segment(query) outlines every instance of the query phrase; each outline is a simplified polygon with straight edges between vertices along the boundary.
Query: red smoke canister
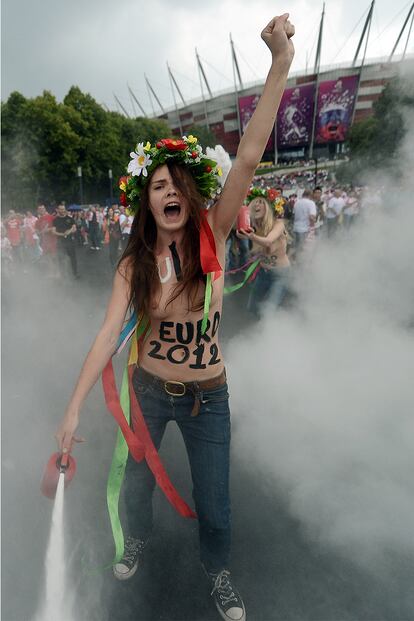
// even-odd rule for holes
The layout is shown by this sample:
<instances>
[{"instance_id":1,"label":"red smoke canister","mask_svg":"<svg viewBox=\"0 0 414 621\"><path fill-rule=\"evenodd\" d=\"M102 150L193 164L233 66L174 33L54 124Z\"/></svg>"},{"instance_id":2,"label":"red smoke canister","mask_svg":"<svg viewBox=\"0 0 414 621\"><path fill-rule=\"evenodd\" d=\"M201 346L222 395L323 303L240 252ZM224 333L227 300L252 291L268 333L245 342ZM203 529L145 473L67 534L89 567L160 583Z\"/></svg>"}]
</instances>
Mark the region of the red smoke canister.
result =
<instances>
[{"instance_id":1,"label":"red smoke canister","mask_svg":"<svg viewBox=\"0 0 414 621\"><path fill-rule=\"evenodd\" d=\"M63 454L56 452L50 458L46 466L41 485L41 490L42 494L51 499L55 498L58 483L60 474L64 472L64 486L66 488L72 479L76 471L76 460L68 453Z\"/></svg>"},{"instance_id":2,"label":"red smoke canister","mask_svg":"<svg viewBox=\"0 0 414 621\"><path fill-rule=\"evenodd\" d=\"M238 214L237 221L237 230L248 230L251 228L250 217L250 209L248 205L243 205L240 210Z\"/></svg>"}]
</instances>

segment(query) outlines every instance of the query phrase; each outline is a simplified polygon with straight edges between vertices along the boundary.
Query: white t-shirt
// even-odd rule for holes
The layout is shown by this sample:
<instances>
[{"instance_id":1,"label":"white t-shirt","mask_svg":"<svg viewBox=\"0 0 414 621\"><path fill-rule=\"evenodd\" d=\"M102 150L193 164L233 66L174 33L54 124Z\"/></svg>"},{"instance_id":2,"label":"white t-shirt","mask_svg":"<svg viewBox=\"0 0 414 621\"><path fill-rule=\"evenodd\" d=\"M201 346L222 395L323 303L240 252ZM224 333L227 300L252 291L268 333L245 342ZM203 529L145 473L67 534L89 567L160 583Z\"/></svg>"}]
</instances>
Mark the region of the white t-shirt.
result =
<instances>
[{"instance_id":1,"label":"white t-shirt","mask_svg":"<svg viewBox=\"0 0 414 621\"><path fill-rule=\"evenodd\" d=\"M305 198L301 198L296 201L294 208L294 222L293 231L299 233L305 233L309 231L310 227L310 217L312 216L316 218L317 211L315 203L311 199Z\"/></svg>"},{"instance_id":2,"label":"white t-shirt","mask_svg":"<svg viewBox=\"0 0 414 621\"><path fill-rule=\"evenodd\" d=\"M327 206L326 218L331 219L338 217L345 205L345 200L341 197L337 198L333 197L328 200Z\"/></svg>"},{"instance_id":3,"label":"white t-shirt","mask_svg":"<svg viewBox=\"0 0 414 621\"><path fill-rule=\"evenodd\" d=\"M122 234L130 234L133 221L133 216L130 215L128 216L124 214L121 214L119 220L120 225ZM122 225L126 221L127 223L124 227L124 229Z\"/></svg>"}]
</instances>

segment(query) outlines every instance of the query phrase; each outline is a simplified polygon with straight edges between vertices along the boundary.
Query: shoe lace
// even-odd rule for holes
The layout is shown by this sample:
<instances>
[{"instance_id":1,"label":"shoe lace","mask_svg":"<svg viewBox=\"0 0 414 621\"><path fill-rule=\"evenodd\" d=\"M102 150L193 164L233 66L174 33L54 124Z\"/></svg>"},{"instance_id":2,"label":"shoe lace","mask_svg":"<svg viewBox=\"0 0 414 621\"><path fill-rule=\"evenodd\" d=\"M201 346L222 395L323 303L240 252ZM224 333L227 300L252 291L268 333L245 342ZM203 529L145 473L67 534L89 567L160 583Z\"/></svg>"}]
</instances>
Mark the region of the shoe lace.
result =
<instances>
[{"instance_id":1,"label":"shoe lace","mask_svg":"<svg viewBox=\"0 0 414 621\"><path fill-rule=\"evenodd\" d=\"M125 543L124 553L123 560L127 562L134 562L136 555L141 553L145 546L145 542L141 540L132 538L133 537L128 537Z\"/></svg>"},{"instance_id":2,"label":"shoe lace","mask_svg":"<svg viewBox=\"0 0 414 621\"><path fill-rule=\"evenodd\" d=\"M230 573L226 570L222 570L217 576L214 580L214 585L210 595L213 595L216 591L219 593L221 601L225 605L232 601L238 602L238 598L234 592L230 580Z\"/></svg>"}]
</instances>

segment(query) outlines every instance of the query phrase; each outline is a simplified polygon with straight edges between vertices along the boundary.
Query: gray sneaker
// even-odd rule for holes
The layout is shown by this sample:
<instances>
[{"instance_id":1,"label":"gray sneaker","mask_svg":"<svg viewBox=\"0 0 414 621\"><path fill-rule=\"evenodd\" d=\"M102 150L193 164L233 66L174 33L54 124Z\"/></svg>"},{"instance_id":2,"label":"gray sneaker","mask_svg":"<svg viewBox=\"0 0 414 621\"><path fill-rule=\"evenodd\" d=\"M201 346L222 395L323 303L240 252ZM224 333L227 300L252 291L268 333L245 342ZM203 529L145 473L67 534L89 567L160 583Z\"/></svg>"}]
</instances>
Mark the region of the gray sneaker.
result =
<instances>
[{"instance_id":1,"label":"gray sneaker","mask_svg":"<svg viewBox=\"0 0 414 621\"><path fill-rule=\"evenodd\" d=\"M126 538L124 550L124 554L121 560L113 566L113 572L116 578L120 580L126 580L132 577L135 573L138 567L139 559L143 552L147 542L142 540L131 537Z\"/></svg>"},{"instance_id":2,"label":"gray sneaker","mask_svg":"<svg viewBox=\"0 0 414 621\"><path fill-rule=\"evenodd\" d=\"M217 609L221 616L226 621L246 621L246 614L243 601L238 591L232 583L231 579L230 572L226 570L222 570L219 574L209 574L212 582L212 589L211 594L215 602Z\"/></svg>"}]
</instances>

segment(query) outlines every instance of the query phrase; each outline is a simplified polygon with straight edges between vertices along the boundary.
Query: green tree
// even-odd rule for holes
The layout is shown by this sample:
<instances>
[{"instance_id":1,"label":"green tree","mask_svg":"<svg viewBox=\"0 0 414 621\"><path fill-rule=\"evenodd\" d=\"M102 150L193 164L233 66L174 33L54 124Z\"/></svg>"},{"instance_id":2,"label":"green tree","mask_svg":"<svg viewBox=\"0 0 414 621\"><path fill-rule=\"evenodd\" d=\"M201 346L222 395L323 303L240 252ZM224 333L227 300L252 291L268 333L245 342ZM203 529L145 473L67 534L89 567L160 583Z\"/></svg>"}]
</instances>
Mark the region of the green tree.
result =
<instances>
[{"instance_id":1,"label":"green tree","mask_svg":"<svg viewBox=\"0 0 414 621\"><path fill-rule=\"evenodd\" d=\"M149 140L153 142L170 135L171 131L164 121L143 118L129 119L115 112L107 112L88 94L83 93L77 86L70 89L63 102L59 103L51 93L46 91L39 97L27 99L17 92L11 94L7 102L2 103L2 156L3 176L2 195L4 208L28 209L37 201L56 202L60 200L79 203L79 188L76 169L81 165L84 187L84 202L103 202L110 194L108 170L113 170L113 190L115 199L118 193L117 180L125 172L130 152L137 142Z\"/></svg>"},{"instance_id":2,"label":"green tree","mask_svg":"<svg viewBox=\"0 0 414 621\"><path fill-rule=\"evenodd\" d=\"M34 207L32 203L43 198L45 194L52 200L56 200L56 194L66 189L71 177L70 171L76 159L76 153L80 140L67 121L62 115L61 106L50 92L45 91L42 96L23 100L18 93L13 93L6 104L2 106L3 116L2 137L2 161L4 178L3 187L3 200L20 209Z\"/></svg>"}]
</instances>

